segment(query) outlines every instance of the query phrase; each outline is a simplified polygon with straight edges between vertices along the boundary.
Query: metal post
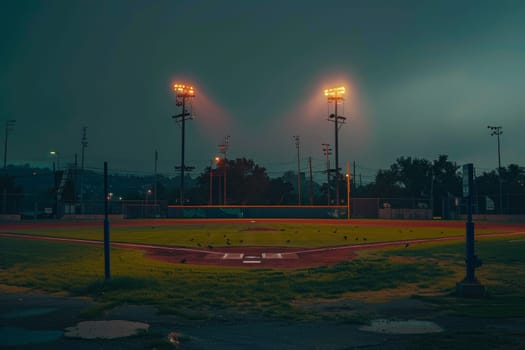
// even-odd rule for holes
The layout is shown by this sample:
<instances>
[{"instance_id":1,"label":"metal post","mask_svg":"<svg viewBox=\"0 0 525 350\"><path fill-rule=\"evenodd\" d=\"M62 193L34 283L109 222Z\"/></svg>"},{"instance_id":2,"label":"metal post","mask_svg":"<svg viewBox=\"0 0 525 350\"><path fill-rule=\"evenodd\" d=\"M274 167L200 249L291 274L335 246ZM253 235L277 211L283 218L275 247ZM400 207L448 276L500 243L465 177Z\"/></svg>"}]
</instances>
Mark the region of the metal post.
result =
<instances>
[{"instance_id":1,"label":"metal post","mask_svg":"<svg viewBox=\"0 0 525 350\"><path fill-rule=\"evenodd\" d=\"M58 219L58 193L57 176L57 172L55 164L55 161L53 161L53 178L54 190L53 188L55 203L55 218Z\"/></svg>"},{"instance_id":2,"label":"metal post","mask_svg":"<svg viewBox=\"0 0 525 350\"><path fill-rule=\"evenodd\" d=\"M8 138L9 132L14 125L15 125L16 121L14 120L7 120L5 124L5 134L4 153L3 164L5 181L4 186L5 186L3 192L3 211L6 215L8 213L7 202L7 195L8 197L7 189L8 181L7 160Z\"/></svg>"},{"instance_id":3,"label":"metal post","mask_svg":"<svg viewBox=\"0 0 525 350\"><path fill-rule=\"evenodd\" d=\"M85 150L88 144L87 139L87 128L85 125L82 129L82 139L81 143L82 147L81 158L81 164L80 185L80 214L84 214L85 210L84 209L84 168L85 154Z\"/></svg>"},{"instance_id":4,"label":"metal post","mask_svg":"<svg viewBox=\"0 0 525 350\"><path fill-rule=\"evenodd\" d=\"M500 144L500 140L501 130L497 133L498 151L498 162L499 192L500 211L500 215L504 213L503 206L502 184L502 172L501 163Z\"/></svg>"},{"instance_id":5,"label":"metal post","mask_svg":"<svg viewBox=\"0 0 525 350\"><path fill-rule=\"evenodd\" d=\"M155 151L155 155L154 174L154 208L155 217L159 217L161 215L159 215L157 199L158 199L157 194L157 169L158 157L158 153L156 149Z\"/></svg>"},{"instance_id":6,"label":"metal post","mask_svg":"<svg viewBox=\"0 0 525 350\"><path fill-rule=\"evenodd\" d=\"M337 97L334 101L335 117L334 116L335 134L335 172L336 192L336 205L340 205L339 200L339 172L338 151L338 100Z\"/></svg>"},{"instance_id":7,"label":"metal post","mask_svg":"<svg viewBox=\"0 0 525 350\"><path fill-rule=\"evenodd\" d=\"M347 180L347 217L349 221L351 217L351 211L350 213L351 206L350 199L351 201L350 192L351 194L351 189L350 185L351 183L351 179L350 164L351 163L347 162L347 172L346 176Z\"/></svg>"},{"instance_id":8,"label":"metal post","mask_svg":"<svg viewBox=\"0 0 525 350\"><path fill-rule=\"evenodd\" d=\"M312 164L312 160L310 155L309 160L309 175L310 181L309 185L310 195L310 205L313 205L314 203L313 184Z\"/></svg>"},{"instance_id":9,"label":"metal post","mask_svg":"<svg viewBox=\"0 0 525 350\"><path fill-rule=\"evenodd\" d=\"M212 193L213 185L213 158L210 162L210 173L209 182L210 180L209 189L209 205L211 206L213 203L213 197Z\"/></svg>"},{"instance_id":10,"label":"metal post","mask_svg":"<svg viewBox=\"0 0 525 350\"><path fill-rule=\"evenodd\" d=\"M108 188L108 169L107 162L104 162L104 196L105 194L104 203L105 203L104 208L104 256L105 278L106 280L110 279L111 275L110 274L110 229L108 215L108 201L109 197Z\"/></svg>"},{"instance_id":11,"label":"metal post","mask_svg":"<svg viewBox=\"0 0 525 350\"><path fill-rule=\"evenodd\" d=\"M224 184L223 182L224 187L223 204L224 206L227 205L227 163L228 165L227 160L225 156L224 161L224 165L223 163L224 169L223 168L224 174Z\"/></svg>"},{"instance_id":12,"label":"metal post","mask_svg":"<svg viewBox=\"0 0 525 350\"><path fill-rule=\"evenodd\" d=\"M181 157L180 180L180 205L184 205L184 181L185 159L185 112L186 114L185 107L185 101L186 99L184 95L182 97L182 117L181 124L182 122L181 131L182 135L181 140Z\"/></svg>"},{"instance_id":13,"label":"metal post","mask_svg":"<svg viewBox=\"0 0 525 350\"><path fill-rule=\"evenodd\" d=\"M472 201L474 185L473 187L474 176L473 175L474 169L472 164L465 164L463 167L463 195L466 200L467 209L466 234L466 275L464 279L456 284L457 293L462 296L471 297L480 297L484 295L484 288L478 281L475 276L475 268L481 266L481 262L475 254L474 228L474 224L472 220Z\"/></svg>"},{"instance_id":14,"label":"metal post","mask_svg":"<svg viewBox=\"0 0 525 350\"><path fill-rule=\"evenodd\" d=\"M229 143L230 137L228 134L224 139L224 143L218 145L219 149L219 151L223 156L223 205L227 205L227 169L226 169L228 164L227 157L227 152L229 147Z\"/></svg>"},{"instance_id":15,"label":"metal post","mask_svg":"<svg viewBox=\"0 0 525 350\"><path fill-rule=\"evenodd\" d=\"M466 186L468 186L467 205L467 211L466 234L466 281L475 281L474 246L474 224L472 220L472 194L473 168L472 164L468 164L464 166L464 170L467 172L467 182Z\"/></svg>"},{"instance_id":16,"label":"metal post","mask_svg":"<svg viewBox=\"0 0 525 350\"><path fill-rule=\"evenodd\" d=\"M324 154L326 158L326 162L327 184L327 204L330 205L330 162L329 157L331 149L328 147L331 145L327 144L322 144L322 145L324 148Z\"/></svg>"},{"instance_id":17,"label":"metal post","mask_svg":"<svg viewBox=\"0 0 525 350\"><path fill-rule=\"evenodd\" d=\"M294 139L296 144L297 152L297 177L298 195L298 204L300 207L301 203L301 189L300 170L300 138L297 134L297 136L293 136Z\"/></svg>"},{"instance_id":18,"label":"metal post","mask_svg":"<svg viewBox=\"0 0 525 350\"><path fill-rule=\"evenodd\" d=\"M488 129L492 130L491 131L491 136L497 135L498 157L498 167L499 189L499 214L503 214L503 210L502 181L501 162L500 141L500 136L502 133L502 126L490 126L489 124Z\"/></svg>"}]
</instances>

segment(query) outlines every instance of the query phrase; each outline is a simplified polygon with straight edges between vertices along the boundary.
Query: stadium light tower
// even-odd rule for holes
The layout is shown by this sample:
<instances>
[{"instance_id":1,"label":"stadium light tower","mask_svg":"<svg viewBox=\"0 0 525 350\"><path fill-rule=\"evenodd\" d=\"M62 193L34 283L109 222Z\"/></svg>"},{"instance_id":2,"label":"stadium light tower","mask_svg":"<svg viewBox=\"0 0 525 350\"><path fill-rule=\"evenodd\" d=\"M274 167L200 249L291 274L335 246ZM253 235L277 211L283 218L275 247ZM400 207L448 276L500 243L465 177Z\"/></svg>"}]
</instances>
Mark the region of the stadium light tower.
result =
<instances>
[{"instance_id":1,"label":"stadium light tower","mask_svg":"<svg viewBox=\"0 0 525 350\"><path fill-rule=\"evenodd\" d=\"M339 205L339 184L340 180L339 176L338 143L338 133L340 126L345 123L346 118L338 115L338 105L344 102L345 87L336 87L338 88L325 89L324 93L327 98L328 103L334 103L334 113L329 115L328 121L334 122L335 138L335 171L336 193L336 205Z\"/></svg>"},{"instance_id":2,"label":"stadium light tower","mask_svg":"<svg viewBox=\"0 0 525 350\"><path fill-rule=\"evenodd\" d=\"M503 132L502 131L502 126L487 126L487 128L491 130L491 136L497 136L498 158L498 167L499 189L499 213L503 215L503 211L502 188L501 162L500 145L500 136Z\"/></svg>"},{"instance_id":3,"label":"stadium light tower","mask_svg":"<svg viewBox=\"0 0 525 350\"><path fill-rule=\"evenodd\" d=\"M180 205L184 205L184 173L187 169L188 171L193 169L193 167L185 167L185 121L192 118L191 113L187 111L186 106L191 99L195 97L195 90L192 86L181 84L174 84L173 89L176 95L176 106L182 107L182 111L180 114L173 116L173 117L177 123L181 123L181 165L175 167L176 170L180 170Z\"/></svg>"}]
</instances>

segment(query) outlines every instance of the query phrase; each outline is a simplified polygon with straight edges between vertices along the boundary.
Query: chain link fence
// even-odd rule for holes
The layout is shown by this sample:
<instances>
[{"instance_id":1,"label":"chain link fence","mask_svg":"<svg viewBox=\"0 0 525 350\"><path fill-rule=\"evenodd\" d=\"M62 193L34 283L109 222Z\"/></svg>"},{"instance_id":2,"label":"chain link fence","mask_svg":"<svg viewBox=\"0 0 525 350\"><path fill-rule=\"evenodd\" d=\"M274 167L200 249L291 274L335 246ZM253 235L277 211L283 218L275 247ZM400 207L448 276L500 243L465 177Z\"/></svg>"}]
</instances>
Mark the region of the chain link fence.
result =
<instances>
[{"instance_id":1,"label":"chain link fence","mask_svg":"<svg viewBox=\"0 0 525 350\"><path fill-rule=\"evenodd\" d=\"M337 206L296 206L292 205L284 206L271 205L261 206L188 206L168 205L168 200L125 200L113 197L108 203L108 214L113 215L119 215L126 219L145 218L224 217L242 217L323 218L347 218L347 205ZM356 198L351 199L350 208L351 218L410 219L430 219L434 218L449 219L459 219L466 211L465 203L462 198L449 196L432 200L428 198L388 198L384 197ZM42 219L79 218L104 215L104 201L87 200L82 202L60 200L51 194L11 194L7 193L0 202L1 208L0 216L6 219L37 220ZM508 215L525 215L525 195L504 194L502 202L502 213L498 212L499 200L497 196L483 195L474 197L473 213L483 215L503 214Z\"/></svg>"}]
</instances>

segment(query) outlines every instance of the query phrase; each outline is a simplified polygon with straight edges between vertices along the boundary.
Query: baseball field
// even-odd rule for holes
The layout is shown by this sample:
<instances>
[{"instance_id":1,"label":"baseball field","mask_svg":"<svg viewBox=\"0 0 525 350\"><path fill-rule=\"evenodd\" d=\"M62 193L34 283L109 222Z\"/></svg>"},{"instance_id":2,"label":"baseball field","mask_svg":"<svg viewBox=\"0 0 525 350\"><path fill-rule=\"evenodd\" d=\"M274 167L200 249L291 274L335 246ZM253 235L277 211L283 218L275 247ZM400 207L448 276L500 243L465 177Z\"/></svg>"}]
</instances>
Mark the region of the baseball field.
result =
<instances>
[{"instance_id":1,"label":"baseball field","mask_svg":"<svg viewBox=\"0 0 525 350\"><path fill-rule=\"evenodd\" d=\"M290 339L283 342L268 335L268 345L254 348L353 348L355 341L326 336L343 325L355 328L369 325L377 320L429 320L438 323L442 329L439 333L403 335L395 333L370 337L371 348L387 348L399 345L403 348L457 348L474 342L481 348L518 348L525 339L524 326L509 326L525 323L525 225L503 223L476 223L476 253L484 264L475 273L488 292L484 298L468 299L455 296L455 284L465 276L464 223L436 221L259 219L211 220L119 220L111 224L111 279L104 279L103 225L98 222L37 222L3 223L0 227L0 283L4 295L40 293L65 298L89 298L90 304L77 315L77 319L105 319L116 309L130 307L153 307L157 315L176 318L181 341L176 344L182 348L231 348L241 348L268 332L268 323L283 322L304 332L312 324L329 329L310 342L311 347L289 347L309 337L290 334ZM166 342L165 331L167 321L163 319L148 333L133 339L138 347L155 348L174 345ZM218 324L253 325L253 336L230 334L223 342L195 330L206 330L212 335ZM140 319L144 313L136 312L133 318ZM13 306L2 304L2 311Z\"/></svg>"}]
</instances>

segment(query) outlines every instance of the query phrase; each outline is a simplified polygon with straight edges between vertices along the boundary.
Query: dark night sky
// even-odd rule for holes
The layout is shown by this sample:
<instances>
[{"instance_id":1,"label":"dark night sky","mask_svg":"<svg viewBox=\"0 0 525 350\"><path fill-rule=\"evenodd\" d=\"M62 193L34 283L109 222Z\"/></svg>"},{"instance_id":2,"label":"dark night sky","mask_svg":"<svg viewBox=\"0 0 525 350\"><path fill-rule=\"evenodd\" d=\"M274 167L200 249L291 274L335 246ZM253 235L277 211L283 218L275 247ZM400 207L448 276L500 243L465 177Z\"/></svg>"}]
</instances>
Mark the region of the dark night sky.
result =
<instances>
[{"instance_id":1,"label":"dark night sky","mask_svg":"<svg viewBox=\"0 0 525 350\"><path fill-rule=\"evenodd\" d=\"M80 153L81 127L88 126L87 166L100 168L107 159L111 168L140 174L153 172L153 150L159 149L159 171L171 175L180 158L180 130L170 117L178 112L170 85L177 81L193 83L198 95L194 102L196 118L187 124L187 164L196 166L199 173L208 164L225 135L231 135L229 158L246 156L267 167L273 177L296 167L296 150L292 135L300 135L302 166L305 171L309 154L313 157L315 171L324 167L321 143L333 143L333 124L326 121L328 107L322 89L345 84L348 94L344 110L348 122L340 131L340 164L355 160L361 173L373 176L375 169L388 167L400 155L434 159L441 153L460 163L472 162L484 171L497 166L496 138L489 135L486 125L503 125L502 162L524 164L525 97L525 1L512 1L272 1L40 1L3 1L0 5L0 120L17 119L16 127L9 139L8 163L51 164L50 149L60 151L61 163L73 161L75 151Z\"/></svg>"}]
</instances>

